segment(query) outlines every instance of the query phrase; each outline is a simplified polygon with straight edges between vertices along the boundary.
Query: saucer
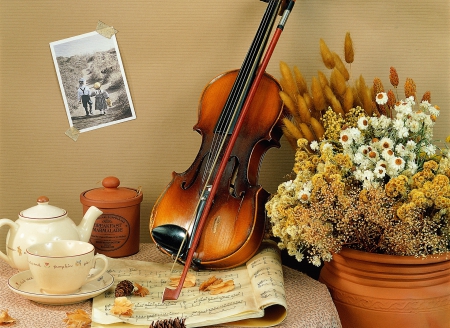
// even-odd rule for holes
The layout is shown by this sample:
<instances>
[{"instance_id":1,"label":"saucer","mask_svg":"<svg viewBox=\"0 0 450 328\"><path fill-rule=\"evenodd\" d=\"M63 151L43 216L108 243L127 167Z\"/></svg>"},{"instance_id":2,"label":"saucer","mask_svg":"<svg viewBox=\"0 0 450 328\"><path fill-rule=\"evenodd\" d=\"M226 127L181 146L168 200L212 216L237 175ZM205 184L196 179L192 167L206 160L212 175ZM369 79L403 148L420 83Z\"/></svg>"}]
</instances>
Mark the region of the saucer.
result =
<instances>
[{"instance_id":1,"label":"saucer","mask_svg":"<svg viewBox=\"0 0 450 328\"><path fill-rule=\"evenodd\" d=\"M106 272L101 277L94 281L89 282L82 286L78 291L71 294L51 294L43 293L39 287L38 287L29 270L13 275L8 281L8 287L14 292L28 299L42 304L59 305L63 305L77 303L95 297L108 289L114 282L114 277Z\"/></svg>"}]
</instances>

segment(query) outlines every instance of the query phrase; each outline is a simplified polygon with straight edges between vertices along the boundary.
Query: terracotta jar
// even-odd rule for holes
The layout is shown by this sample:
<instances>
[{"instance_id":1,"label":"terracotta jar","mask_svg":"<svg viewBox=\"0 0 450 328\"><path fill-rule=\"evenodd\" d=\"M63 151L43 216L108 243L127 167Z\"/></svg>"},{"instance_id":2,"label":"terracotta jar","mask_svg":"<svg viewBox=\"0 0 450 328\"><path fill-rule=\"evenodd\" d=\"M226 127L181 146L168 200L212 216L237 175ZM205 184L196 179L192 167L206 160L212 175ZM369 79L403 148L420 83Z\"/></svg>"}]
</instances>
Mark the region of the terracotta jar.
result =
<instances>
[{"instance_id":1,"label":"terracotta jar","mask_svg":"<svg viewBox=\"0 0 450 328\"><path fill-rule=\"evenodd\" d=\"M98 188L85 191L80 196L80 200L83 205L83 213L91 206L97 206L103 213L95 221L91 236L89 241L95 246L97 252L110 257L122 257L134 254L139 251L140 231L140 204L143 198L142 190L123 187L119 187L120 183L118 178L110 176L103 179L102 184L104 188Z\"/></svg>"},{"instance_id":2,"label":"terracotta jar","mask_svg":"<svg viewBox=\"0 0 450 328\"><path fill-rule=\"evenodd\" d=\"M448 328L450 324L450 253L422 258L407 256L396 256L368 253L350 249L344 249L339 253L333 255L332 261L326 262L321 271L319 280L327 285L339 314L343 328L382 328L386 327L431 328Z\"/></svg>"}]
</instances>

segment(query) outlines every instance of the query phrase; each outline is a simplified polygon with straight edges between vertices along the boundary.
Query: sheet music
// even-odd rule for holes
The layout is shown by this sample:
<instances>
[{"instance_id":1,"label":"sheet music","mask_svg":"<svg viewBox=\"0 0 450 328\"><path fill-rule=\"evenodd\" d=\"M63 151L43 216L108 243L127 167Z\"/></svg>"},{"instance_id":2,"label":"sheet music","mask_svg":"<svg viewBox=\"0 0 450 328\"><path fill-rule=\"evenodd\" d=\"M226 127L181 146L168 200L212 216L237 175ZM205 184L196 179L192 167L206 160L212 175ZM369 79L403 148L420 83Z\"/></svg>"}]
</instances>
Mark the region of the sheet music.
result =
<instances>
[{"instance_id":1,"label":"sheet music","mask_svg":"<svg viewBox=\"0 0 450 328\"><path fill-rule=\"evenodd\" d=\"M135 327L147 327L154 321L178 317L186 318L185 324L189 327L195 327L252 318L258 318L263 316L265 307L275 304L280 304L286 308L282 269L279 254L275 248L269 247L264 249L248 262L246 266L224 271L191 271L196 277L196 286L183 289L177 301L169 301L161 302L163 291L170 281L169 277L180 275L183 267L176 264L174 272L170 275L171 263L162 264L151 262L111 259L108 272L115 277L115 285L104 293L94 298L92 319L93 323L92 327L103 327L107 325L116 323L113 327L118 327L117 323L126 323L125 327L131 325ZM148 288L150 294L144 297L134 296L128 297L134 306L134 314L130 317L122 316L118 317L110 314L110 310L114 303L114 290L116 283L126 279ZM199 285L213 275L226 281L232 278L235 284L235 289L226 293L215 295L199 291Z\"/></svg>"}]
</instances>

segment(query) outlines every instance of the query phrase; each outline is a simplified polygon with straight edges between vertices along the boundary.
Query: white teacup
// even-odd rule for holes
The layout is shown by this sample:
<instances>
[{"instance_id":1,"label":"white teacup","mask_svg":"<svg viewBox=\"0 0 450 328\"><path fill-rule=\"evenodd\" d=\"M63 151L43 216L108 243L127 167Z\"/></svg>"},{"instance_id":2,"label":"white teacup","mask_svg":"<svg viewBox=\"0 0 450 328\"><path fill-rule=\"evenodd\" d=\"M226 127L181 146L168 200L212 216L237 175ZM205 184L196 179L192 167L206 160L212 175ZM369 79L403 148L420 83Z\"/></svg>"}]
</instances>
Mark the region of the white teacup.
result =
<instances>
[{"instance_id":1,"label":"white teacup","mask_svg":"<svg viewBox=\"0 0 450 328\"><path fill-rule=\"evenodd\" d=\"M85 284L102 276L108 267L108 261L107 257L101 254L94 255L94 246L87 242L71 240L60 240L36 244L26 249L30 271L37 285L40 287L42 292L49 294L68 294L76 292ZM92 276L89 276L90 270L95 267L96 260L103 260L104 266Z\"/></svg>"}]
</instances>

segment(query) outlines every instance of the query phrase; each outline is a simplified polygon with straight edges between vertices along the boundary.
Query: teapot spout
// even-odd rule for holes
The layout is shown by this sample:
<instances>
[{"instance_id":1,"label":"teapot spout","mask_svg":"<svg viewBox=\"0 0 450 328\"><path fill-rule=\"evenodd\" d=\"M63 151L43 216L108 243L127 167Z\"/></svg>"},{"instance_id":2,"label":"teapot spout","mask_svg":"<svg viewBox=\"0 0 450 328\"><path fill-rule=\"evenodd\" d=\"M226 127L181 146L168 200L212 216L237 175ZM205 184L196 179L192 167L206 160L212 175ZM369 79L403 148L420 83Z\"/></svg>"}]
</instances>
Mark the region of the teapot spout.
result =
<instances>
[{"instance_id":1,"label":"teapot spout","mask_svg":"<svg viewBox=\"0 0 450 328\"><path fill-rule=\"evenodd\" d=\"M103 212L96 207L95 206L91 206L86 212L82 220L78 226L77 227L80 238L81 241L88 242L90 238L94 224L96 220Z\"/></svg>"}]
</instances>

